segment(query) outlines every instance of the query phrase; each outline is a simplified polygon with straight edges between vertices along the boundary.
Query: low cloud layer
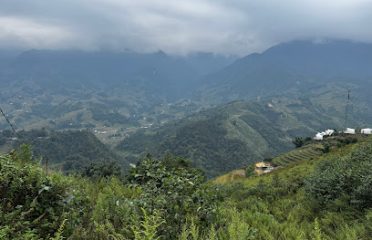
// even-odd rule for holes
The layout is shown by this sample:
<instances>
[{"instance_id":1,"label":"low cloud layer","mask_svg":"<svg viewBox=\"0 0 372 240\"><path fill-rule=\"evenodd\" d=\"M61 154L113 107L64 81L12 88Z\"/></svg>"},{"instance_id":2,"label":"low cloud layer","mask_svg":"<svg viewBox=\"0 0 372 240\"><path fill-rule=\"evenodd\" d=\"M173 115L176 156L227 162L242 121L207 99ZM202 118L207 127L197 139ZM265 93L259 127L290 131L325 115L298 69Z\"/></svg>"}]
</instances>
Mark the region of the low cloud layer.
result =
<instances>
[{"instance_id":1,"label":"low cloud layer","mask_svg":"<svg viewBox=\"0 0 372 240\"><path fill-rule=\"evenodd\" d=\"M263 50L278 43L298 39L310 39L339 38L367 42L372 42L372 33L370 25L372 21L372 0L331 0L327 1L313 0L203 0L65 0L2 0L0 6L0 48L74 49L97 50L101 49L118 50L130 49L137 51L155 51L160 49L170 53L181 54L199 51L241 55Z\"/></svg>"}]
</instances>

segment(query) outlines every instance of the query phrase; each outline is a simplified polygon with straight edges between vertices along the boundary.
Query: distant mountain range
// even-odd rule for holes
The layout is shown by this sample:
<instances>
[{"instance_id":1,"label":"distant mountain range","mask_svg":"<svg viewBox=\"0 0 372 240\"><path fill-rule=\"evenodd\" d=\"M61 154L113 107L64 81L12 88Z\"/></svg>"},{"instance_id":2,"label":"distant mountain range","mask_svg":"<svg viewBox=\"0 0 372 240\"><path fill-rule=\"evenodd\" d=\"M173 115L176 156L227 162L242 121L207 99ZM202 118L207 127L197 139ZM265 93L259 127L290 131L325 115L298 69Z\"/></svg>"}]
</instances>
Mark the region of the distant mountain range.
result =
<instances>
[{"instance_id":1,"label":"distant mountain range","mask_svg":"<svg viewBox=\"0 0 372 240\"><path fill-rule=\"evenodd\" d=\"M189 158L198 166L204 169L212 176L285 151L292 147L291 141L294 136L310 136L317 131L327 128L362 127L372 127L372 44L341 41L314 42L306 41L295 41L275 46L259 54L253 54L237 60L231 57L202 53L181 57L170 56L160 51L152 54L99 52L32 50L21 53L8 52L0 53L0 93L1 105L10 119L19 128L32 129L45 127L56 130L73 129L90 129L99 139L113 147L125 157L125 162L132 162L148 152L158 156L168 152ZM5 129L8 125L1 119L0 127Z\"/></svg>"},{"instance_id":2,"label":"distant mountain range","mask_svg":"<svg viewBox=\"0 0 372 240\"><path fill-rule=\"evenodd\" d=\"M20 128L50 127L60 129L71 128L75 129L120 125L115 128L138 126L140 121L146 118L151 118L161 121L175 118L168 114L169 104L190 97L200 78L227 65L232 62L234 58L205 53L197 53L182 57L170 56L162 52L143 54L131 52L116 53L110 52L91 52L73 51L31 50L19 54L10 52L3 52L0 56L0 97L2 106L12 120ZM5 122L0 121L0 126L6 126ZM147 122L143 124L154 124L154 121ZM191 106L192 110L198 108ZM186 112L191 110L187 107Z\"/></svg>"},{"instance_id":3,"label":"distant mountain range","mask_svg":"<svg viewBox=\"0 0 372 240\"><path fill-rule=\"evenodd\" d=\"M208 76L203 79L203 85L199 90L197 96L201 99L208 103L213 102L217 103L230 101L238 99L249 99L285 93L289 91L306 92L310 89L332 83L341 84L346 87L355 89L358 97L368 100L366 97L372 89L372 44L350 42L346 41L333 41L318 43L306 41L295 41L278 45L271 48L260 54L252 54L246 57L240 59L227 67Z\"/></svg>"},{"instance_id":4,"label":"distant mountain range","mask_svg":"<svg viewBox=\"0 0 372 240\"><path fill-rule=\"evenodd\" d=\"M29 82L45 88L57 91L81 88L87 90L121 88L134 91L138 89L145 92L150 95L158 95L159 98L176 99L187 96L188 91L195 85L197 80L202 76L217 70L229 64L234 59L205 53L198 53L183 57L176 57L167 55L160 51L156 53L148 54L143 54L132 52L115 53L111 52L91 52L75 51L71 50L67 51L39 50L31 50L22 53L15 57L11 58L7 68L1 70L1 82Z\"/></svg>"}]
</instances>

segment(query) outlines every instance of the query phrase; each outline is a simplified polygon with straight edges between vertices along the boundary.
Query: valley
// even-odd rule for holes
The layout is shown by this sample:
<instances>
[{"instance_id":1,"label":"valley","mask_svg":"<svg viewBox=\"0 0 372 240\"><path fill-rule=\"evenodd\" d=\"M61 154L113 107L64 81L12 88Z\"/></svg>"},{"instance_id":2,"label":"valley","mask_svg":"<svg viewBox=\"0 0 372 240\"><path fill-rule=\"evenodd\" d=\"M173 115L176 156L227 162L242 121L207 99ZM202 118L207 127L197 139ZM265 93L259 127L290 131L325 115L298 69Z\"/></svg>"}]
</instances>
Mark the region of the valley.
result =
<instances>
[{"instance_id":1,"label":"valley","mask_svg":"<svg viewBox=\"0 0 372 240\"><path fill-rule=\"evenodd\" d=\"M305 137L313 135L321 129L329 128L342 130L348 126L369 127L372 120L371 100L369 96L372 89L368 64L371 59L368 54L372 51L371 45L339 41L322 44L296 41L273 47L261 54L255 54L234 61L234 58L208 54L196 54L183 57L169 56L162 52L143 54L131 52L117 53L69 51L28 51L14 56L2 65L0 98L2 107L9 118L19 131L31 132L35 129L46 129L54 134L68 130L74 132L89 131L102 142L124 169L149 154L159 157L170 154L190 159L193 165L206 171L209 178L251 163L270 158L293 148L292 140L296 137ZM350 63L360 63L352 72L345 67ZM0 125L3 130L8 129L7 123L1 118ZM305 58L308 68L304 68L304 64ZM352 58L345 58L349 53ZM328 65L326 73L324 67Z\"/></svg>"},{"instance_id":2,"label":"valley","mask_svg":"<svg viewBox=\"0 0 372 240\"><path fill-rule=\"evenodd\" d=\"M92 0L2 0L0 7L0 240L372 240L372 1L365 0L343 1L284 0L280 1L229 0Z\"/></svg>"}]
</instances>

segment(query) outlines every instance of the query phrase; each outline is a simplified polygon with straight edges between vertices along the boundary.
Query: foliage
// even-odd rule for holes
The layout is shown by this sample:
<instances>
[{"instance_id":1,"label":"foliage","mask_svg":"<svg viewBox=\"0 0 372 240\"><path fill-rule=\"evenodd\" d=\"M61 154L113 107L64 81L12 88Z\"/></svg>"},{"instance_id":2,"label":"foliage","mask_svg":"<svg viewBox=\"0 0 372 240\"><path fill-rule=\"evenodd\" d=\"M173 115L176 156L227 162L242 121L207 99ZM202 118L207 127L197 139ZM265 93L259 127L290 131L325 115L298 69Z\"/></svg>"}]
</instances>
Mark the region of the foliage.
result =
<instances>
[{"instance_id":1,"label":"foliage","mask_svg":"<svg viewBox=\"0 0 372 240\"><path fill-rule=\"evenodd\" d=\"M27 148L25 145L19 153L13 153L12 155L2 156L0 162L0 199L2 199L0 207L0 219L2 231L5 235L5 239L24 239L26 236L35 238L37 236L51 237L66 219L68 221L76 214L69 214L70 211L78 210L79 201L75 199L71 199L70 179L62 177L58 175L46 176L41 169L35 166L31 163L30 154L26 152ZM8 231L3 230L8 228Z\"/></svg>"},{"instance_id":2,"label":"foliage","mask_svg":"<svg viewBox=\"0 0 372 240\"><path fill-rule=\"evenodd\" d=\"M249 164L245 170L246 174L247 177L254 176L255 172L254 173L255 168L255 165L254 164L250 164L250 166Z\"/></svg>"},{"instance_id":3,"label":"foliage","mask_svg":"<svg viewBox=\"0 0 372 240\"><path fill-rule=\"evenodd\" d=\"M245 181L240 180L223 186L222 191L226 197L218 217L217 227L218 239L233 239L235 236L228 236L229 225L235 222L247 226L240 229L252 229L253 239L272 240L283 239L335 239L339 240L348 239L370 239L372 231L370 226L371 220L370 190L371 158L372 139L368 139L365 143L358 143L354 145L350 145L337 149L331 149L330 152L312 160L299 162L266 175L249 177ZM241 227L234 227L236 233ZM233 216L237 219L233 221Z\"/></svg>"},{"instance_id":4,"label":"foliage","mask_svg":"<svg viewBox=\"0 0 372 240\"><path fill-rule=\"evenodd\" d=\"M95 162L97 163L92 163L88 166L84 167L81 172L81 176L88 177L94 179L109 178L114 176L120 178L122 178L123 173L119 165L115 162Z\"/></svg>"},{"instance_id":5,"label":"foliage","mask_svg":"<svg viewBox=\"0 0 372 240\"><path fill-rule=\"evenodd\" d=\"M303 146L305 141L304 140L302 137L296 137L292 142L296 147L297 148L301 147Z\"/></svg>"},{"instance_id":6,"label":"foliage","mask_svg":"<svg viewBox=\"0 0 372 240\"><path fill-rule=\"evenodd\" d=\"M115 239L123 240L132 239L230 240L251 239L265 240L310 239L340 240L349 239L369 239L372 233L371 222L372 218L371 171L372 139L367 139L356 144L333 149L316 159L296 163L263 176L252 176L222 185L206 184L204 173L191 167L189 161L168 154L163 159L156 159L148 156L136 164L125 179L110 175L92 174L96 177L64 176L57 172L47 173L31 159L30 149L26 146L0 158L0 239L84 239L88 240Z\"/></svg>"},{"instance_id":7,"label":"foliage","mask_svg":"<svg viewBox=\"0 0 372 240\"><path fill-rule=\"evenodd\" d=\"M201 171L190 167L187 161L168 155L162 161L148 158L138 163L126 180L117 178L111 174L102 174L98 171L87 171L92 174L89 178L78 176L64 176L59 173L53 172L47 173L31 160L30 148L25 145L21 150L13 152L0 158L0 197L1 201L0 210L0 239L66 239L136 239L176 239L183 224L188 216L192 216L200 230L209 229L214 218L217 207L217 193L214 188L205 184L205 177Z\"/></svg>"},{"instance_id":8,"label":"foliage","mask_svg":"<svg viewBox=\"0 0 372 240\"><path fill-rule=\"evenodd\" d=\"M359 209L367 209L372 207L372 154L372 146L364 146L359 149L354 151L350 154L340 158L338 157L322 162L315 171L308 179L306 183L306 189L310 196L312 197L322 205L330 204L339 208L348 208L348 206L353 206Z\"/></svg>"},{"instance_id":9,"label":"foliage","mask_svg":"<svg viewBox=\"0 0 372 240\"><path fill-rule=\"evenodd\" d=\"M20 131L17 135L17 140L13 142L13 148L18 148L24 144L32 146L32 153L35 158L41 158L42 164L47 165L47 163L49 168L60 169L65 172L79 172L86 168L92 167L91 164L100 164L104 165L108 162L117 162L121 159L116 155L106 146L95 137L95 135L88 131L49 131L45 129L38 129L40 130Z\"/></svg>"},{"instance_id":10,"label":"foliage","mask_svg":"<svg viewBox=\"0 0 372 240\"><path fill-rule=\"evenodd\" d=\"M142 192L142 199L141 206L151 213L157 209L161 209L166 223L159 227L159 231L170 239L179 233L185 221L186 216L194 216L194 217L201 229L208 228L214 220L216 208L216 202L219 198L213 188L203 185L205 178L203 174L200 170L191 168L184 159L168 155L162 160L157 160L149 157L138 163L135 167L131 169L128 181L134 186L141 186Z\"/></svg>"},{"instance_id":11,"label":"foliage","mask_svg":"<svg viewBox=\"0 0 372 240\"><path fill-rule=\"evenodd\" d=\"M132 229L134 233L134 236L135 240L157 240L161 238L157 236L158 234L158 229L163 223L164 225L164 220L162 219L161 214L158 210L154 210L154 214L152 215L148 215L148 213L142 208L143 215L143 219L140 226L135 225Z\"/></svg>"}]
</instances>

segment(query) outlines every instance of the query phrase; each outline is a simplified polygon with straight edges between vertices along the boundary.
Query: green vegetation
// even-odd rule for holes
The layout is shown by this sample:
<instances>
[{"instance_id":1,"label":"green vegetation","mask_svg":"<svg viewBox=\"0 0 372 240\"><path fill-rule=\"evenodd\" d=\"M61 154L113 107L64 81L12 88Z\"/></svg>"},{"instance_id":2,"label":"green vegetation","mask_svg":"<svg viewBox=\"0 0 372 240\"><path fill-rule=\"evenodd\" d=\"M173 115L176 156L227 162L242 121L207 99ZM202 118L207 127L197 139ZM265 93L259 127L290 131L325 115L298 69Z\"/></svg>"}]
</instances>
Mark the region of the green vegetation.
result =
<instances>
[{"instance_id":1,"label":"green vegetation","mask_svg":"<svg viewBox=\"0 0 372 240\"><path fill-rule=\"evenodd\" d=\"M271 162L276 165L281 166L287 166L287 165L302 161L308 161L314 159L318 157L322 154L323 146L322 144L311 144L307 145L303 146L305 147L298 148L289 152L282 154L277 157L273 158Z\"/></svg>"},{"instance_id":2,"label":"green vegetation","mask_svg":"<svg viewBox=\"0 0 372 240\"><path fill-rule=\"evenodd\" d=\"M43 169L33 162L29 148L24 144L20 150L0 158L0 223L0 233L1 239L66 239L176 239L188 219L192 219L200 231L208 230L215 219L218 195L214 187L205 184L203 174L198 170L189 167L188 163L182 159L167 156L162 160L156 160L149 157L138 163L127 177L121 180L114 176L107 176L99 178L87 178L68 176L64 176L57 172L46 173Z\"/></svg>"},{"instance_id":3,"label":"green vegetation","mask_svg":"<svg viewBox=\"0 0 372 240\"><path fill-rule=\"evenodd\" d=\"M371 71L371 45L338 41L320 44L299 41L276 46L260 54L254 54L241 59L226 67L233 59L211 54L198 54L181 57L168 56L162 52L147 54L128 52L29 51L11 59L4 59L0 67L0 77L2 85L1 106L18 131L1 130L0 137L0 182L0 240L38 239L135 240L250 240L298 240L370 240L372 236L372 139L362 136L336 135L319 142L304 137L326 128L367 127L372 122ZM256 176L254 163L259 161L271 162L277 168L271 173ZM0 117L0 129L9 129L9 123ZM206 179L216 177L212 182Z\"/></svg>"},{"instance_id":4,"label":"green vegetation","mask_svg":"<svg viewBox=\"0 0 372 240\"><path fill-rule=\"evenodd\" d=\"M250 102L236 101L228 104L203 111L178 121L170 122L160 127L140 130L119 143L116 148L127 157L134 158L150 153L155 156L161 156L168 152L192 160L194 165L204 170L209 177L214 177L249 164L260 161L287 151L293 148L292 140L297 137L296 143L299 147L312 141L305 138L328 126L339 126L338 122L321 113L321 108L304 99L294 99L279 98L272 100L264 100L260 102ZM317 149L315 149L314 156L318 156Z\"/></svg>"},{"instance_id":5,"label":"green vegetation","mask_svg":"<svg viewBox=\"0 0 372 240\"><path fill-rule=\"evenodd\" d=\"M349 144L353 144L358 142L359 140L364 141L367 136L359 135L352 135L336 134L330 137L326 137L322 142L314 141L310 138L305 138L296 137L294 141L298 145L297 148L291 151L281 154L274 158L269 161L277 166L288 166L288 165L303 161L308 161L320 157L322 154L327 153L336 148L341 148Z\"/></svg>"},{"instance_id":6,"label":"green vegetation","mask_svg":"<svg viewBox=\"0 0 372 240\"><path fill-rule=\"evenodd\" d=\"M304 139L301 137L296 137L292 142L296 147L297 148L302 147L304 144Z\"/></svg>"},{"instance_id":7,"label":"green vegetation","mask_svg":"<svg viewBox=\"0 0 372 240\"><path fill-rule=\"evenodd\" d=\"M287 167L279 169L269 174L257 177L251 177L244 180L233 181L226 185L224 189L227 196L225 200L225 208L230 209L237 208L238 222L251 227L255 234L253 239L333 239L371 239L372 233L372 201L371 183L372 171L372 139L370 138L362 143L336 148L320 157L295 163Z\"/></svg>"},{"instance_id":8,"label":"green vegetation","mask_svg":"<svg viewBox=\"0 0 372 240\"><path fill-rule=\"evenodd\" d=\"M260 176L232 177L223 183L218 181L206 182L202 171L192 168L188 161L168 154L160 160L155 159L149 155L136 164L127 176L116 177L115 171L109 171L95 167L90 168L94 174L88 177L64 176L57 172L47 172L33 161L29 146L24 145L18 150L0 157L0 239L144 239L227 240L236 239L283 240L298 239L349 240L370 239L372 232L372 193L371 189L372 169L372 138L364 138L356 143L330 149L329 153L304 161L298 161L268 174Z\"/></svg>"},{"instance_id":9,"label":"green vegetation","mask_svg":"<svg viewBox=\"0 0 372 240\"><path fill-rule=\"evenodd\" d=\"M39 160L45 166L52 169L59 169L65 172L72 172L81 171L89 166L93 164L116 162L122 166L127 167L126 162L121 159L111 150L97 139L94 134L88 131L54 131L42 129L41 130L21 131L17 133L17 138L12 138L8 131L1 132L0 137L5 139L4 143L9 145L13 148L17 148L23 144L28 144L32 145L32 150L35 158Z\"/></svg>"}]
</instances>

